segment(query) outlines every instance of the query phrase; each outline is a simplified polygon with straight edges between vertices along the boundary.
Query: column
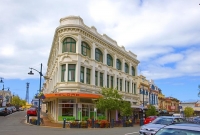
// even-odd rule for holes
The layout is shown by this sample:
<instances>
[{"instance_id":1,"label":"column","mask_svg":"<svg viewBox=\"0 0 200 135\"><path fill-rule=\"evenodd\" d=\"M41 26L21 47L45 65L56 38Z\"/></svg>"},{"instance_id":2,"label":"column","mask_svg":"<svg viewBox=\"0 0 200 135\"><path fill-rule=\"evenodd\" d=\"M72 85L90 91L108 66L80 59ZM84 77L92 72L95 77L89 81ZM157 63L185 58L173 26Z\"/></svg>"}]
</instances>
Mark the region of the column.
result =
<instances>
[{"instance_id":1,"label":"column","mask_svg":"<svg viewBox=\"0 0 200 135\"><path fill-rule=\"evenodd\" d=\"M125 72L124 68L125 66L125 61L123 57L122 62L122 72Z\"/></svg>"},{"instance_id":2,"label":"column","mask_svg":"<svg viewBox=\"0 0 200 135\"><path fill-rule=\"evenodd\" d=\"M81 53L81 42L82 40L81 35L78 35L78 41L76 43L76 53L82 54Z\"/></svg>"},{"instance_id":3,"label":"column","mask_svg":"<svg viewBox=\"0 0 200 135\"><path fill-rule=\"evenodd\" d=\"M122 81L122 91L125 92L125 78L123 76Z\"/></svg>"},{"instance_id":4,"label":"column","mask_svg":"<svg viewBox=\"0 0 200 135\"><path fill-rule=\"evenodd\" d=\"M116 53L114 56L113 62L114 66L112 67L116 68Z\"/></svg>"},{"instance_id":5,"label":"column","mask_svg":"<svg viewBox=\"0 0 200 135\"><path fill-rule=\"evenodd\" d=\"M95 60L95 50L96 46L94 42L92 45L92 57L91 58Z\"/></svg>"},{"instance_id":6,"label":"column","mask_svg":"<svg viewBox=\"0 0 200 135\"><path fill-rule=\"evenodd\" d=\"M84 67L84 83L86 83L86 67Z\"/></svg>"},{"instance_id":7,"label":"column","mask_svg":"<svg viewBox=\"0 0 200 135\"><path fill-rule=\"evenodd\" d=\"M107 51L108 50L104 49L104 53L103 57L104 55L103 59L104 57L103 63L107 65Z\"/></svg>"},{"instance_id":8,"label":"column","mask_svg":"<svg viewBox=\"0 0 200 135\"><path fill-rule=\"evenodd\" d=\"M95 85L95 65L94 67L95 63L92 67L91 74L91 85Z\"/></svg>"},{"instance_id":9,"label":"column","mask_svg":"<svg viewBox=\"0 0 200 135\"><path fill-rule=\"evenodd\" d=\"M75 82L80 82L80 61L77 61L76 68L76 75Z\"/></svg>"},{"instance_id":10,"label":"column","mask_svg":"<svg viewBox=\"0 0 200 135\"><path fill-rule=\"evenodd\" d=\"M58 54L62 54L62 43L60 38L59 36L58 47L59 45Z\"/></svg>"},{"instance_id":11,"label":"column","mask_svg":"<svg viewBox=\"0 0 200 135\"><path fill-rule=\"evenodd\" d=\"M133 64L129 63L129 75L132 75L132 65Z\"/></svg>"},{"instance_id":12,"label":"column","mask_svg":"<svg viewBox=\"0 0 200 135\"><path fill-rule=\"evenodd\" d=\"M133 94L133 91L132 86L133 88L132 84L132 80L130 80L129 83L129 89L130 91L128 92Z\"/></svg>"}]
</instances>

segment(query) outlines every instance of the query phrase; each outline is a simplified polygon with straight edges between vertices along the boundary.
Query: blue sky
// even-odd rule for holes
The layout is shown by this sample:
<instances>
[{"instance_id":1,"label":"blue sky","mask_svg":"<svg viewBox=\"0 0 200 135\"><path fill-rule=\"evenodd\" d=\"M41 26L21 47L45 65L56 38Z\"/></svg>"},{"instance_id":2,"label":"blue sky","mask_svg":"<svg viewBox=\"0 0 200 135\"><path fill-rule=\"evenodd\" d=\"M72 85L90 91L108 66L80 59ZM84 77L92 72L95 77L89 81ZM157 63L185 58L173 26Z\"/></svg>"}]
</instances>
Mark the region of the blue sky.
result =
<instances>
[{"instance_id":1,"label":"blue sky","mask_svg":"<svg viewBox=\"0 0 200 135\"><path fill-rule=\"evenodd\" d=\"M2 15L0 18L0 68L0 77L4 77L4 83L5 87L9 87L14 94L18 94L21 98L25 98L26 93L26 83L30 82L29 93L30 101L39 88L39 73L32 76L27 75L30 67L40 70L40 63L43 63L43 74L45 74L47 67L47 62L55 30L59 25L59 19L71 15L79 16L83 19L85 24L90 27L94 25L100 34L105 34L117 41L118 46L122 46L136 54L140 63L138 67L138 73L144 75L148 80L153 79L158 87L160 87L166 96L172 96L182 101L195 100L200 99L197 95L198 91L198 85L200 85L200 9L199 0L164 0L160 1L156 0L128 0L124 1L114 0L88 0L84 1L76 0L55 0L57 1L37 0L31 1L21 0L17 1L13 0L1 1L0 8L0 12ZM0 88L4 85L0 83Z\"/></svg>"}]
</instances>

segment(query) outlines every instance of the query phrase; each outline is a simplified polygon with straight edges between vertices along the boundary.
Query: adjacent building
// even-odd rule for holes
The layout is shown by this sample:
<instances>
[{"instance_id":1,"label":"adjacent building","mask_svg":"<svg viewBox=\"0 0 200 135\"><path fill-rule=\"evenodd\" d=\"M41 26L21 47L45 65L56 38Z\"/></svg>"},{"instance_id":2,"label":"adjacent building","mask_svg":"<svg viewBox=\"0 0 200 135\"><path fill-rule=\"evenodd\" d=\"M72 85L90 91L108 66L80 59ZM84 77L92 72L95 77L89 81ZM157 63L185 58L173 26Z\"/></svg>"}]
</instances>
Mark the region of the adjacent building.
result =
<instances>
[{"instance_id":1,"label":"adjacent building","mask_svg":"<svg viewBox=\"0 0 200 135\"><path fill-rule=\"evenodd\" d=\"M48 61L46 76L48 78L45 82L43 91L45 95L46 108L51 116L55 121L62 121L64 117L71 121L76 119L83 120L90 118L97 118L107 117L107 113L101 111L95 108L94 100L99 98L101 96L100 92L102 87L115 88L123 95L123 99L131 102L133 108L139 108L140 103L139 94L137 83L137 67L139 63L135 54L130 51L128 51L122 46L118 46L117 42L109 37L105 34L99 34L94 26L90 27L86 26L81 18L77 16L71 16L60 19L60 26L57 27L55 32L51 49ZM116 111L112 111L111 117L117 120L120 113Z\"/></svg>"}]
</instances>

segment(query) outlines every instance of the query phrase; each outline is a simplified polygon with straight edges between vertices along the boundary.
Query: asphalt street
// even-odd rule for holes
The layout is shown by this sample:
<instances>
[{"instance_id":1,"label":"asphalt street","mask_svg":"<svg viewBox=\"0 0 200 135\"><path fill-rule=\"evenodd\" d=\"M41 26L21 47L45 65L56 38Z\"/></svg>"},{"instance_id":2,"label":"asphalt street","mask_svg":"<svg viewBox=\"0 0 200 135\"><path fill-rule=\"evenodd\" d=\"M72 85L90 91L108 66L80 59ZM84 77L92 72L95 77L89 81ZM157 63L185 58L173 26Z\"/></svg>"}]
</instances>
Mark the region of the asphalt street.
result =
<instances>
[{"instance_id":1,"label":"asphalt street","mask_svg":"<svg viewBox=\"0 0 200 135\"><path fill-rule=\"evenodd\" d=\"M109 128L98 128L94 129L90 128L86 129L81 129L59 128L45 127L27 124L25 123L26 119L26 116L25 118L26 112L24 111L20 112L16 112L10 115L3 117L5 116L0 116L0 135L138 135L138 132L140 127L139 126L129 127L121 128L123 127Z\"/></svg>"}]
</instances>

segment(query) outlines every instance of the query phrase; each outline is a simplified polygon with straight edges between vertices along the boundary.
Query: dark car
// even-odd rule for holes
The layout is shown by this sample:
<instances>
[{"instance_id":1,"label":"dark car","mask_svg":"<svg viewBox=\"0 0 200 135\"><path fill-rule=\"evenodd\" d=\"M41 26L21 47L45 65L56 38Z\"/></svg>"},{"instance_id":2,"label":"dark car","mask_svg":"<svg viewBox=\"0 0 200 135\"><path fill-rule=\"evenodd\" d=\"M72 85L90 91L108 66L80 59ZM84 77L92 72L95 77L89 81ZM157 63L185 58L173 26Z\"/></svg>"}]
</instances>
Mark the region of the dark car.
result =
<instances>
[{"instance_id":1,"label":"dark car","mask_svg":"<svg viewBox=\"0 0 200 135\"><path fill-rule=\"evenodd\" d=\"M1 108L0 109L0 116L6 116L7 114L7 112L5 108L3 107Z\"/></svg>"},{"instance_id":2,"label":"dark car","mask_svg":"<svg viewBox=\"0 0 200 135\"><path fill-rule=\"evenodd\" d=\"M187 123L184 123L180 124L175 124L167 126L164 127L159 130L155 135L200 135L200 125L198 124Z\"/></svg>"},{"instance_id":3,"label":"dark car","mask_svg":"<svg viewBox=\"0 0 200 135\"><path fill-rule=\"evenodd\" d=\"M166 126L167 125L173 124L176 123L181 123L186 121L184 119L179 117L165 116L161 116L157 118L152 122L148 124L143 125L140 129L139 133L145 135L153 135L160 129Z\"/></svg>"}]
</instances>

